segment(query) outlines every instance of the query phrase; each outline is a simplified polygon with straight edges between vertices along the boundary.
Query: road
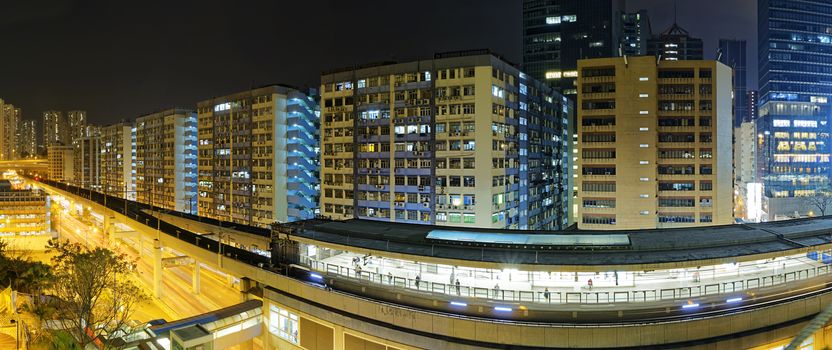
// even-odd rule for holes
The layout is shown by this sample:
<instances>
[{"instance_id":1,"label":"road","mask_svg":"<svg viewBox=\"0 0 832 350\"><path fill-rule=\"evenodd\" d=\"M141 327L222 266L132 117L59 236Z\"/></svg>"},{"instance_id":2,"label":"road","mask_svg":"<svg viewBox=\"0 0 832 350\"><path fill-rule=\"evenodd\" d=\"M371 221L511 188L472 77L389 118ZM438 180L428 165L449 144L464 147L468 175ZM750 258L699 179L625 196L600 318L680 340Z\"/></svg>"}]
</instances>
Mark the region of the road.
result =
<instances>
[{"instance_id":1,"label":"road","mask_svg":"<svg viewBox=\"0 0 832 350\"><path fill-rule=\"evenodd\" d=\"M240 301L239 293L229 282L227 278L211 271L203 265L200 276L202 293L196 295L192 293L192 283L193 265L183 265L168 268L163 271L163 285L161 299L153 298L148 302L138 307L134 318L142 321L163 318L169 321L188 317L236 304ZM128 233L112 247L107 236L103 234L102 229L87 224L79 218L65 210L56 210L59 238L86 245L107 247L126 254L132 259L137 260L136 280L144 287L148 295L152 297L153 261L152 241L150 237L142 237L136 232ZM180 256L166 248L163 253L164 258ZM139 250L143 251L142 259L139 259Z\"/></svg>"}]
</instances>

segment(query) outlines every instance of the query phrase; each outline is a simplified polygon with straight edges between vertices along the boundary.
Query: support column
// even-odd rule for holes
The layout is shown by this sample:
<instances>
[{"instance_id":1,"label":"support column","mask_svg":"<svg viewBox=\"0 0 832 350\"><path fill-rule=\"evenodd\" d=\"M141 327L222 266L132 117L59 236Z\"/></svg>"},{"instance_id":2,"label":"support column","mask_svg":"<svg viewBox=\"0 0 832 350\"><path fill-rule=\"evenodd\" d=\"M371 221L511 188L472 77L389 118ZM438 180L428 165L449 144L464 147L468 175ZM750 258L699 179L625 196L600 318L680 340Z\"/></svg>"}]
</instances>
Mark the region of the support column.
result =
<instances>
[{"instance_id":1,"label":"support column","mask_svg":"<svg viewBox=\"0 0 832 350\"><path fill-rule=\"evenodd\" d=\"M158 239L154 239L154 270L153 283L154 297L161 298L162 294L162 248L161 243Z\"/></svg>"},{"instance_id":2,"label":"support column","mask_svg":"<svg viewBox=\"0 0 832 350\"><path fill-rule=\"evenodd\" d=\"M103 224L102 230L104 235L108 238L110 244L113 245L116 243L115 230L111 229L112 223L112 219L110 213L104 213Z\"/></svg>"},{"instance_id":3,"label":"support column","mask_svg":"<svg viewBox=\"0 0 832 350\"><path fill-rule=\"evenodd\" d=\"M249 278L245 277L241 277L239 280L238 290L240 291L240 302L244 302L248 300L249 300L248 290L251 288L251 281Z\"/></svg>"},{"instance_id":4,"label":"support column","mask_svg":"<svg viewBox=\"0 0 832 350\"><path fill-rule=\"evenodd\" d=\"M192 286L192 290L193 294L197 295L200 294L200 281L201 275L200 277L201 264L197 261L195 259L193 267Z\"/></svg>"}]
</instances>

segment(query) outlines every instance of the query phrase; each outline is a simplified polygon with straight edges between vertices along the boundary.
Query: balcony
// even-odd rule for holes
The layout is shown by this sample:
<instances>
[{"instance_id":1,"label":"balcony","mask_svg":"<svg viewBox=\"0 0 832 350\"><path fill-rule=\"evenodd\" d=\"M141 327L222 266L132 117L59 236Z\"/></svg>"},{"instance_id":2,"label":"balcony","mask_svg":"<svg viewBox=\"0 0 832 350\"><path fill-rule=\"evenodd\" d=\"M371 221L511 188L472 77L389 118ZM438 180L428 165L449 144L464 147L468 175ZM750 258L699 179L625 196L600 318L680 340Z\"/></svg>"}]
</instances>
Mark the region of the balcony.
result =
<instances>
[{"instance_id":1,"label":"balcony","mask_svg":"<svg viewBox=\"0 0 832 350\"><path fill-rule=\"evenodd\" d=\"M584 100L599 99L614 99L615 97L615 92L593 92L591 93L585 93L581 94L581 98Z\"/></svg>"},{"instance_id":2,"label":"balcony","mask_svg":"<svg viewBox=\"0 0 832 350\"><path fill-rule=\"evenodd\" d=\"M582 82L591 83L603 83L614 82L615 80L615 76L609 75L611 76L592 76L586 77L586 76L582 78Z\"/></svg>"},{"instance_id":3,"label":"balcony","mask_svg":"<svg viewBox=\"0 0 832 350\"><path fill-rule=\"evenodd\" d=\"M582 180L602 180L611 181L616 179L616 175L612 174L607 175L607 174L600 175L594 174L592 175L581 175Z\"/></svg>"},{"instance_id":4,"label":"balcony","mask_svg":"<svg viewBox=\"0 0 832 350\"><path fill-rule=\"evenodd\" d=\"M659 125L658 127L658 131L663 132L693 132L697 131L696 126L692 125L668 126L665 126Z\"/></svg>"},{"instance_id":5,"label":"balcony","mask_svg":"<svg viewBox=\"0 0 832 350\"><path fill-rule=\"evenodd\" d=\"M694 83L694 78L690 77L688 78L658 78L657 81L660 84L690 84Z\"/></svg>"},{"instance_id":6,"label":"balcony","mask_svg":"<svg viewBox=\"0 0 832 350\"><path fill-rule=\"evenodd\" d=\"M578 161L582 164L615 164L616 160L615 158L578 158Z\"/></svg>"},{"instance_id":7,"label":"balcony","mask_svg":"<svg viewBox=\"0 0 832 350\"><path fill-rule=\"evenodd\" d=\"M615 131L616 129L616 125L612 124L613 125L586 125L581 127L581 130L584 132L606 131Z\"/></svg>"},{"instance_id":8,"label":"balcony","mask_svg":"<svg viewBox=\"0 0 832 350\"><path fill-rule=\"evenodd\" d=\"M581 108L581 112L583 116L589 116L608 115L612 115L615 113L615 109L613 107L612 109L608 108L586 109Z\"/></svg>"}]
</instances>

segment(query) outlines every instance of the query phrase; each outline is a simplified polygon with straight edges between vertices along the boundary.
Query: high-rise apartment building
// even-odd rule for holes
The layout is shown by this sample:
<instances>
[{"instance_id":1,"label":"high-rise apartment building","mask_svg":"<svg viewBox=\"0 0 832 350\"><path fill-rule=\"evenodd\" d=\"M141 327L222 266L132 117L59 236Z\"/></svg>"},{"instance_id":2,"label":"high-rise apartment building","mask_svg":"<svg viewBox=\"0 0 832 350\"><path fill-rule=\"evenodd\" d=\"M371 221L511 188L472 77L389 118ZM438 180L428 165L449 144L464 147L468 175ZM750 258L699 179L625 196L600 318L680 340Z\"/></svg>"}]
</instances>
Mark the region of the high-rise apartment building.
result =
<instances>
[{"instance_id":1,"label":"high-rise apartment building","mask_svg":"<svg viewBox=\"0 0 832 350\"><path fill-rule=\"evenodd\" d=\"M691 37L688 31L684 29L674 22L672 26L659 34L654 36L648 40L647 54L655 57L659 57L663 60L702 60L704 53L704 45L702 39Z\"/></svg>"},{"instance_id":2,"label":"high-rise apartment building","mask_svg":"<svg viewBox=\"0 0 832 350\"><path fill-rule=\"evenodd\" d=\"M101 128L100 144L101 184L101 188L103 193L133 200L136 198L134 181L133 136L133 125L129 122L122 122L111 125L105 126Z\"/></svg>"},{"instance_id":3,"label":"high-rise apartment building","mask_svg":"<svg viewBox=\"0 0 832 350\"><path fill-rule=\"evenodd\" d=\"M621 17L620 23L621 27L620 34L620 42L619 46L620 54L631 56L642 56L647 54L647 50L648 42L652 35L652 31L648 15L646 10L640 10L633 13L622 12L620 15Z\"/></svg>"},{"instance_id":4,"label":"high-rise apartment building","mask_svg":"<svg viewBox=\"0 0 832 350\"><path fill-rule=\"evenodd\" d=\"M658 61L652 56L618 58L580 60L579 65L579 105L577 181L578 199L578 227L584 229L642 229L702 225L731 224L733 220L731 69L716 61Z\"/></svg>"},{"instance_id":5,"label":"high-rise apartment building","mask_svg":"<svg viewBox=\"0 0 832 350\"><path fill-rule=\"evenodd\" d=\"M63 145L67 146L72 145L68 123L62 111L49 111L43 112L44 142L44 147L48 147L58 145Z\"/></svg>"},{"instance_id":6,"label":"high-rise apartment building","mask_svg":"<svg viewBox=\"0 0 832 350\"><path fill-rule=\"evenodd\" d=\"M0 100L0 159L5 160L13 160L18 158L18 131L21 115L21 109Z\"/></svg>"},{"instance_id":7,"label":"high-rise apartment building","mask_svg":"<svg viewBox=\"0 0 832 350\"><path fill-rule=\"evenodd\" d=\"M318 138L317 129L319 114L317 103L311 95L287 86L273 85L198 102L198 213L202 216L262 227L267 227L276 222L284 222L312 218L317 214L318 178Z\"/></svg>"},{"instance_id":8,"label":"high-rise apartment building","mask_svg":"<svg viewBox=\"0 0 832 350\"><path fill-rule=\"evenodd\" d=\"M829 184L832 165L829 158L830 110L829 99L832 94L832 73L828 68L829 57L826 51L832 38L828 28L832 27L832 3L824 0L759 0L758 5L758 20L759 116L756 120L758 134L762 134L764 143L760 152L760 177L763 182L768 220L807 215L811 209L800 197L813 195L818 188Z\"/></svg>"},{"instance_id":9,"label":"high-rise apartment building","mask_svg":"<svg viewBox=\"0 0 832 350\"><path fill-rule=\"evenodd\" d=\"M73 146L52 146L47 149L48 171L47 177L51 180L69 183L74 183L75 176L73 150Z\"/></svg>"},{"instance_id":10,"label":"high-rise apartment building","mask_svg":"<svg viewBox=\"0 0 832 350\"><path fill-rule=\"evenodd\" d=\"M136 157L135 161L136 185L136 197L138 201L171 210L193 214L197 214L197 114L191 110L177 109L171 109L145 115L136 119Z\"/></svg>"},{"instance_id":11,"label":"high-rise apartment building","mask_svg":"<svg viewBox=\"0 0 832 350\"><path fill-rule=\"evenodd\" d=\"M621 26L619 22L624 8L624 0L523 0L523 70L533 78L543 81L567 95L573 96L577 93L575 85L577 61L583 58L611 57L618 56Z\"/></svg>"},{"instance_id":12,"label":"high-rise apartment building","mask_svg":"<svg viewBox=\"0 0 832 350\"><path fill-rule=\"evenodd\" d=\"M757 166L758 158L757 154L759 138L756 128L756 124L750 121L746 121L734 130L734 163L735 191L738 197L735 203L735 216L751 222L757 222L761 219L760 214L762 207L761 185L757 178Z\"/></svg>"},{"instance_id":13,"label":"high-rise apartment building","mask_svg":"<svg viewBox=\"0 0 832 350\"><path fill-rule=\"evenodd\" d=\"M562 229L568 221L568 124L571 119L572 107L566 99L545 84L528 76L501 59L484 51L439 54L433 59L334 71L322 76L322 169L321 214L338 219L350 218L463 227L485 227L531 229Z\"/></svg>"},{"instance_id":14,"label":"high-rise apartment building","mask_svg":"<svg viewBox=\"0 0 832 350\"><path fill-rule=\"evenodd\" d=\"M736 128L740 126L742 122L750 120L748 105L747 74L746 40L723 39L719 39L719 61L734 69L734 127Z\"/></svg>"},{"instance_id":15,"label":"high-rise apartment building","mask_svg":"<svg viewBox=\"0 0 832 350\"><path fill-rule=\"evenodd\" d=\"M38 143L37 138L36 120L24 120L20 122L18 144L18 153L21 158L27 158L36 157L38 152L37 148Z\"/></svg>"},{"instance_id":16,"label":"high-rise apartment building","mask_svg":"<svg viewBox=\"0 0 832 350\"><path fill-rule=\"evenodd\" d=\"M87 115L86 111L77 110L67 111L67 125L69 129L68 131L70 140L73 140L82 137L88 136L86 133L87 119Z\"/></svg>"},{"instance_id":17,"label":"high-rise apartment building","mask_svg":"<svg viewBox=\"0 0 832 350\"><path fill-rule=\"evenodd\" d=\"M101 190L101 178L102 172L100 159L101 155L100 138L96 137L82 137L74 141L72 146L73 150L72 158L74 163L73 168L74 172L73 181L76 186L97 190ZM58 146L52 146L48 149L51 149Z\"/></svg>"}]
</instances>

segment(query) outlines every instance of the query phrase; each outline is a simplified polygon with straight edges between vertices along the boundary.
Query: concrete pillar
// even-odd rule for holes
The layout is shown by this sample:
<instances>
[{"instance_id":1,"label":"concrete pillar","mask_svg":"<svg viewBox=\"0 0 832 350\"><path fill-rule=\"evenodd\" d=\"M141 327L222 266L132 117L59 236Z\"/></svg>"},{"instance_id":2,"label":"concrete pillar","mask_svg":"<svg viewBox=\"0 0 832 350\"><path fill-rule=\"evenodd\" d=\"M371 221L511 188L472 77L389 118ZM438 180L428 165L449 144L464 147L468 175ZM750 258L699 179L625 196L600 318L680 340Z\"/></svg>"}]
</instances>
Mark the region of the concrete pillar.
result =
<instances>
[{"instance_id":1,"label":"concrete pillar","mask_svg":"<svg viewBox=\"0 0 832 350\"><path fill-rule=\"evenodd\" d=\"M200 275L201 265L198 261L194 261L193 269L192 284L192 290L193 294L197 295L200 294L200 280L201 276Z\"/></svg>"},{"instance_id":2,"label":"concrete pillar","mask_svg":"<svg viewBox=\"0 0 832 350\"><path fill-rule=\"evenodd\" d=\"M253 339L250 339L239 344L238 347L239 350L253 350Z\"/></svg>"},{"instance_id":3,"label":"concrete pillar","mask_svg":"<svg viewBox=\"0 0 832 350\"><path fill-rule=\"evenodd\" d=\"M161 298L162 294L162 287L162 248L161 243L158 239L154 239L154 268L153 285L154 297Z\"/></svg>"},{"instance_id":4,"label":"concrete pillar","mask_svg":"<svg viewBox=\"0 0 832 350\"><path fill-rule=\"evenodd\" d=\"M111 228L113 219L107 212L104 215L102 231L104 236L108 237L110 245L115 245L116 241L115 230Z\"/></svg>"},{"instance_id":5,"label":"concrete pillar","mask_svg":"<svg viewBox=\"0 0 832 350\"><path fill-rule=\"evenodd\" d=\"M239 289L240 293L240 302L244 302L248 300L249 300L248 290L251 288L252 284L251 285L251 280L245 277L243 277L239 279L238 291Z\"/></svg>"}]
</instances>

